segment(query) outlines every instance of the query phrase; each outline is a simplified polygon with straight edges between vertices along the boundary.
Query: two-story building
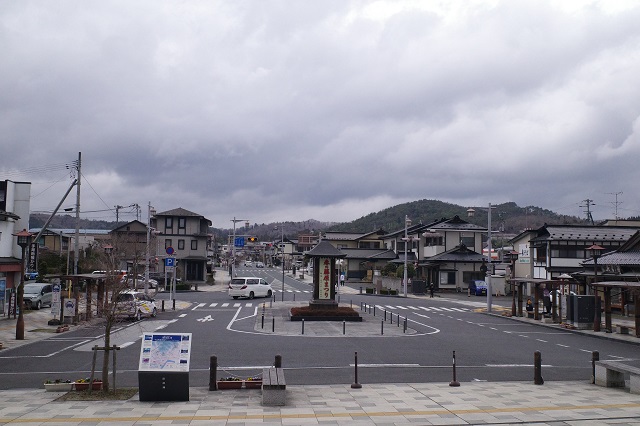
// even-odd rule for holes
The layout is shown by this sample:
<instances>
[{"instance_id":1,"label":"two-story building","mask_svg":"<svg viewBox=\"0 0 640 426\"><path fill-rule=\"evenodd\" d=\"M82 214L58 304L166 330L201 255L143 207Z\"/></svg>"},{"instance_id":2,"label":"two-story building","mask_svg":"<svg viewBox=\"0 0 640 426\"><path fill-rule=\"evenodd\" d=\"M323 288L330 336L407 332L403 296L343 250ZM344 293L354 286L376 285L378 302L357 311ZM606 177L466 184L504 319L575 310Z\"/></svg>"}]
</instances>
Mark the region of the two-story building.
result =
<instances>
[{"instance_id":1,"label":"two-story building","mask_svg":"<svg viewBox=\"0 0 640 426\"><path fill-rule=\"evenodd\" d=\"M173 255L176 259L180 278L187 282L206 282L208 244L211 242L209 231L212 222L201 215L182 208L177 208L152 215L150 222L164 251L164 257L167 257L166 251L169 247L173 248ZM164 264L161 264L162 272L164 272Z\"/></svg>"}]
</instances>

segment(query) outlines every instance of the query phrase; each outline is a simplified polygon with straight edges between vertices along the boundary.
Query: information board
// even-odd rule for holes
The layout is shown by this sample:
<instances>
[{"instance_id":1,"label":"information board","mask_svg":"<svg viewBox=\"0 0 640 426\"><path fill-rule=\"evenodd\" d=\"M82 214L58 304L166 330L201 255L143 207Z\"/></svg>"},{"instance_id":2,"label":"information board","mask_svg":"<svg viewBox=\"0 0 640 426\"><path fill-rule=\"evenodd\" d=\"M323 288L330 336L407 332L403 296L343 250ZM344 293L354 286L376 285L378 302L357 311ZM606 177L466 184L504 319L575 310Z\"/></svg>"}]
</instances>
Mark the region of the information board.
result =
<instances>
[{"instance_id":1,"label":"information board","mask_svg":"<svg viewBox=\"0 0 640 426\"><path fill-rule=\"evenodd\" d=\"M191 348L191 333L144 333L142 339L139 366L139 371L145 371L188 372L189 368Z\"/></svg>"}]
</instances>

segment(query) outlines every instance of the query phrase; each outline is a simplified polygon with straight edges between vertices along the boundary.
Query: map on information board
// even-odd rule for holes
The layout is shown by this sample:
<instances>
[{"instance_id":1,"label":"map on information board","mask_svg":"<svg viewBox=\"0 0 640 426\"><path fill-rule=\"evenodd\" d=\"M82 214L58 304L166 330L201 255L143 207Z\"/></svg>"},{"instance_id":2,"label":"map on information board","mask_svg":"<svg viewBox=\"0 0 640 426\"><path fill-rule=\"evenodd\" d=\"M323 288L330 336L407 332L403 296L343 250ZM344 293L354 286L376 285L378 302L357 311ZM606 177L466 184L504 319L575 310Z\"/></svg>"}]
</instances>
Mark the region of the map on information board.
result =
<instances>
[{"instance_id":1,"label":"map on information board","mask_svg":"<svg viewBox=\"0 0 640 426\"><path fill-rule=\"evenodd\" d=\"M139 371L164 371L189 372L189 367L191 348L191 333L144 333L142 338L140 359L139 364Z\"/></svg>"}]
</instances>

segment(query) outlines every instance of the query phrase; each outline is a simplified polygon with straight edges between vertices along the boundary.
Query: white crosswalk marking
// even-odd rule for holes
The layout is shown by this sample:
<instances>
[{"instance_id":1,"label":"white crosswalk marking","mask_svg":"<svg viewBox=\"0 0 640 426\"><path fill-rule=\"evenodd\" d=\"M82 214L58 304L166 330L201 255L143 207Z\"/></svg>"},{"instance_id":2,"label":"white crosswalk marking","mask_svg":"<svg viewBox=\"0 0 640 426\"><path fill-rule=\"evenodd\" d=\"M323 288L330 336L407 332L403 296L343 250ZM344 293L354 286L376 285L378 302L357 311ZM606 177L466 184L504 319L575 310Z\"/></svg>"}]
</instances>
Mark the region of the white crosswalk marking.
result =
<instances>
[{"instance_id":1,"label":"white crosswalk marking","mask_svg":"<svg viewBox=\"0 0 640 426\"><path fill-rule=\"evenodd\" d=\"M205 303L201 303L197 305L193 308L192 309L192 310L196 310L197 309L205 306Z\"/></svg>"},{"instance_id":2,"label":"white crosswalk marking","mask_svg":"<svg viewBox=\"0 0 640 426\"><path fill-rule=\"evenodd\" d=\"M244 306L248 307L252 307L252 303L248 303Z\"/></svg>"},{"instance_id":3,"label":"white crosswalk marking","mask_svg":"<svg viewBox=\"0 0 640 426\"><path fill-rule=\"evenodd\" d=\"M449 312L453 310L450 308L441 307L440 309L444 311Z\"/></svg>"},{"instance_id":4,"label":"white crosswalk marking","mask_svg":"<svg viewBox=\"0 0 640 426\"><path fill-rule=\"evenodd\" d=\"M209 306L213 308L217 306L219 304L217 303L211 303Z\"/></svg>"},{"instance_id":5,"label":"white crosswalk marking","mask_svg":"<svg viewBox=\"0 0 640 426\"><path fill-rule=\"evenodd\" d=\"M427 311L429 311L432 309L428 307L421 307L419 308Z\"/></svg>"},{"instance_id":6,"label":"white crosswalk marking","mask_svg":"<svg viewBox=\"0 0 640 426\"><path fill-rule=\"evenodd\" d=\"M233 307L239 307L242 305L239 303L234 303Z\"/></svg>"},{"instance_id":7,"label":"white crosswalk marking","mask_svg":"<svg viewBox=\"0 0 640 426\"><path fill-rule=\"evenodd\" d=\"M438 312L441 310L440 308L432 307L431 306L431 310Z\"/></svg>"},{"instance_id":8,"label":"white crosswalk marking","mask_svg":"<svg viewBox=\"0 0 640 426\"><path fill-rule=\"evenodd\" d=\"M451 308L451 310L459 312L465 312L469 310L466 308Z\"/></svg>"},{"instance_id":9,"label":"white crosswalk marking","mask_svg":"<svg viewBox=\"0 0 640 426\"><path fill-rule=\"evenodd\" d=\"M407 310L407 308L402 306L398 306L397 308L403 310Z\"/></svg>"},{"instance_id":10,"label":"white crosswalk marking","mask_svg":"<svg viewBox=\"0 0 640 426\"><path fill-rule=\"evenodd\" d=\"M420 309L414 306L408 306L409 309L415 310L419 310Z\"/></svg>"},{"instance_id":11,"label":"white crosswalk marking","mask_svg":"<svg viewBox=\"0 0 640 426\"><path fill-rule=\"evenodd\" d=\"M224 303L220 306L223 307L228 307L229 305L229 303Z\"/></svg>"},{"instance_id":12,"label":"white crosswalk marking","mask_svg":"<svg viewBox=\"0 0 640 426\"><path fill-rule=\"evenodd\" d=\"M387 305L387 309L388 308L392 310L396 309L398 308L393 306Z\"/></svg>"}]
</instances>

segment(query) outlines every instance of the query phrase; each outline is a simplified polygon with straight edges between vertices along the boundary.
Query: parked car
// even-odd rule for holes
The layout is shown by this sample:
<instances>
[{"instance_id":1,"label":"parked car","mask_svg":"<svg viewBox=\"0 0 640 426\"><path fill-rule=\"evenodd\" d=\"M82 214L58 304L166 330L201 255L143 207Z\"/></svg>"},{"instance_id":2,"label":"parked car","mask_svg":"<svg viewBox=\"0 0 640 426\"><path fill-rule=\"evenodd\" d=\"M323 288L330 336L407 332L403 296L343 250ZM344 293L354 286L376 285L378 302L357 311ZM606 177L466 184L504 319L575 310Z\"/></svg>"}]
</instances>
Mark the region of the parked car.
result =
<instances>
[{"instance_id":1,"label":"parked car","mask_svg":"<svg viewBox=\"0 0 640 426\"><path fill-rule=\"evenodd\" d=\"M26 272L25 275L25 279L26 281L33 280L37 280L39 276L38 272Z\"/></svg>"},{"instance_id":2,"label":"parked car","mask_svg":"<svg viewBox=\"0 0 640 426\"><path fill-rule=\"evenodd\" d=\"M244 266L253 266L253 262L251 260L248 260L244 261Z\"/></svg>"},{"instance_id":3,"label":"parked car","mask_svg":"<svg viewBox=\"0 0 640 426\"><path fill-rule=\"evenodd\" d=\"M28 283L24 285L24 294L23 298L26 308L39 309L45 305L51 307L52 303L52 284L48 283Z\"/></svg>"},{"instance_id":4,"label":"parked car","mask_svg":"<svg viewBox=\"0 0 640 426\"><path fill-rule=\"evenodd\" d=\"M139 320L143 317L155 317L157 314L157 308L154 300L143 292L132 290L125 290L117 295L116 304L116 315L135 319Z\"/></svg>"},{"instance_id":5,"label":"parked car","mask_svg":"<svg viewBox=\"0 0 640 426\"><path fill-rule=\"evenodd\" d=\"M471 294L473 294L477 296L486 295L487 293L487 284L485 281L481 280L471 280L469 283L469 290Z\"/></svg>"},{"instance_id":6,"label":"parked car","mask_svg":"<svg viewBox=\"0 0 640 426\"><path fill-rule=\"evenodd\" d=\"M135 288L137 289L144 288L145 278L143 275L123 275L123 281L126 282L129 287L133 287L135 282ZM149 288L154 289L158 287L158 281L149 277L148 284L149 282Z\"/></svg>"},{"instance_id":7,"label":"parked car","mask_svg":"<svg viewBox=\"0 0 640 426\"><path fill-rule=\"evenodd\" d=\"M256 268L264 268L264 266L265 266L263 262L256 262L255 265Z\"/></svg>"},{"instance_id":8,"label":"parked car","mask_svg":"<svg viewBox=\"0 0 640 426\"><path fill-rule=\"evenodd\" d=\"M230 280L228 288L228 293L233 299L237 299L240 297L246 297L250 299L261 296L268 297L272 297L273 291L270 284L261 278L255 277L237 277Z\"/></svg>"}]
</instances>

